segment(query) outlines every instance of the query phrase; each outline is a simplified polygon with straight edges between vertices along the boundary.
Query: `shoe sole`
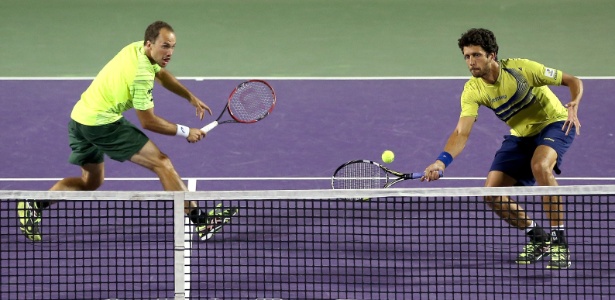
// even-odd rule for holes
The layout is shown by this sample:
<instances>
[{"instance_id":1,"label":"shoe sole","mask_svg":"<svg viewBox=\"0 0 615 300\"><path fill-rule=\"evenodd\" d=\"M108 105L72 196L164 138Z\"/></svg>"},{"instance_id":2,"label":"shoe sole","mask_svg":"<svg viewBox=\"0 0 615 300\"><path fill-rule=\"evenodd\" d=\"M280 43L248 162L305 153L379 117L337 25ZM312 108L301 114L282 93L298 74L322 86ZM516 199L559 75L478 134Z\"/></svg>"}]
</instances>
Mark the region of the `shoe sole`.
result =
<instances>
[{"instance_id":1,"label":"shoe sole","mask_svg":"<svg viewBox=\"0 0 615 300\"><path fill-rule=\"evenodd\" d=\"M547 269L558 270L568 269L571 265L570 261L567 266L553 266L549 265L548 264Z\"/></svg>"},{"instance_id":2,"label":"shoe sole","mask_svg":"<svg viewBox=\"0 0 615 300\"><path fill-rule=\"evenodd\" d=\"M523 265L526 265L535 263L550 255L550 253L544 253L541 255L533 261L517 261L516 259L515 263Z\"/></svg>"}]
</instances>

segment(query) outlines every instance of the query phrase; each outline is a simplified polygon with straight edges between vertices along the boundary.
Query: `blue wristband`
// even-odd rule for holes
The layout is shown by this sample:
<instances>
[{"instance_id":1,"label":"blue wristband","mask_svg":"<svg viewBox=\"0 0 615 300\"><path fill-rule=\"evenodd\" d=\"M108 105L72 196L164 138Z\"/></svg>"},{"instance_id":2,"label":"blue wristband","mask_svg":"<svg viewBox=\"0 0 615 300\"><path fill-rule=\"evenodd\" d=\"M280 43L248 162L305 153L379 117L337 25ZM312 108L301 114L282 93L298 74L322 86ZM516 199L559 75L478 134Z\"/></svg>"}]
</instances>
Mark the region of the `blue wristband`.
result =
<instances>
[{"instance_id":1,"label":"blue wristband","mask_svg":"<svg viewBox=\"0 0 615 300\"><path fill-rule=\"evenodd\" d=\"M452 155L449 153L445 151L443 151L437 158L437 160L439 160L443 162L446 168L451 162L452 164L453 159Z\"/></svg>"}]
</instances>

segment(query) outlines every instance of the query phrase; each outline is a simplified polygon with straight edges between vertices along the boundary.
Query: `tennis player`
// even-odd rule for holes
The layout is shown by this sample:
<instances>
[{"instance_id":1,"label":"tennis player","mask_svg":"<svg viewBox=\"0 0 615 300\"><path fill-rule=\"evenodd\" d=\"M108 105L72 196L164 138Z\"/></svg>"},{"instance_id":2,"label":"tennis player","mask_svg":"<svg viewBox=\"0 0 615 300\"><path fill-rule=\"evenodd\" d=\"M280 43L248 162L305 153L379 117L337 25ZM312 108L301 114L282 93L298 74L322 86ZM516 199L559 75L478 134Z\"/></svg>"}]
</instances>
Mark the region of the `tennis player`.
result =
<instances>
[{"instance_id":1,"label":"tennis player","mask_svg":"<svg viewBox=\"0 0 615 300\"><path fill-rule=\"evenodd\" d=\"M68 161L81 167L82 171L81 177L71 177L60 180L49 190L54 191L66 191L97 190L104 182L104 155L121 162L130 161L156 173L165 191L187 191L187 188L173 166L170 159L140 130L123 117L124 112L134 107L142 128L164 135L175 135L193 144L201 140L207 135L199 129L169 122L154 113L154 101L152 93L155 80L168 90L185 99L196 108L196 115L202 120L206 111L211 115L211 109L194 95L169 72L165 68L171 60L176 43L176 38L173 28L165 22L157 21L147 27L144 40L129 44L104 66L73 108L68 126L70 147L72 151ZM206 213L200 210L195 202L186 201L184 209L196 227L201 239L209 239L217 232L237 213L237 209L223 209L219 203L213 210ZM17 204L22 233L30 240L39 242L42 238L39 228L43 210L54 203L48 201L22 201Z\"/></svg>"},{"instance_id":2,"label":"tennis player","mask_svg":"<svg viewBox=\"0 0 615 300\"><path fill-rule=\"evenodd\" d=\"M558 186L553 172L560 174L563 156L571 145L581 126L576 114L583 94L583 86L581 80L560 70L546 67L540 63L525 59L508 59L498 60L498 47L494 33L486 29L469 29L457 42L473 78L466 82L461 97L461 111L458 123L436 161L425 169L425 175L421 180L431 181L439 178L438 171L443 171L464 149L474 123L477 119L479 106L488 107L511 128L510 135L505 136L501 147L496 153L485 183L485 187L501 187L523 185ZM532 264L551 254L547 269L567 269L571 264L570 253L564 232L564 212L561 196L543 196L543 206L551 227L550 236L526 214L522 207L509 197L485 197L486 203L509 224L526 232L529 242L515 260L519 264ZM548 86L567 86L572 99L564 106Z\"/></svg>"}]
</instances>

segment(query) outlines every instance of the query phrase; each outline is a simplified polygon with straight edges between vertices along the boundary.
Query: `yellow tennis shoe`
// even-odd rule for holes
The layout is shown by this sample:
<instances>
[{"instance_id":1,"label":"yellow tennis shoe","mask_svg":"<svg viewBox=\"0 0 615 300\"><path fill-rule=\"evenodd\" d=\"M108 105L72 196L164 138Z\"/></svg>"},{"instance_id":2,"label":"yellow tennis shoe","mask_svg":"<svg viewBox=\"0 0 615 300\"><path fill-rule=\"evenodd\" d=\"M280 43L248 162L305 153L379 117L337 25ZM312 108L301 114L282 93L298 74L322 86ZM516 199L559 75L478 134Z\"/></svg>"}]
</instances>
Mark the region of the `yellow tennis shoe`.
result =
<instances>
[{"instance_id":1,"label":"yellow tennis shoe","mask_svg":"<svg viewBox=\"0 0 615 300\"><path fill-rule=\"evenodd\" d=\"M214 209L210 210L205 218L206 221L196 225L196 229L201 240L207 240L211 238L215 234L220 231L225 224L229 223L232 217L238 213L238 208L230 208L224 209L221 202Z\"/></svg>"},{"instance_id":2,"label":"yellow tennis shoe","mask_svg":"<svg viewBox=\"0 0 615 300\"><path fill-rule=\"evenodd\" d=\"M20 223L20 228L22 233L29 239L33 241L41 241L42 237L39 231L39 225L41 221L42 217L42 209L38 208L37 202L30 200L26 200L24 201L19 201L17 205L17 210Z\"/></svg>"}]
</instances>

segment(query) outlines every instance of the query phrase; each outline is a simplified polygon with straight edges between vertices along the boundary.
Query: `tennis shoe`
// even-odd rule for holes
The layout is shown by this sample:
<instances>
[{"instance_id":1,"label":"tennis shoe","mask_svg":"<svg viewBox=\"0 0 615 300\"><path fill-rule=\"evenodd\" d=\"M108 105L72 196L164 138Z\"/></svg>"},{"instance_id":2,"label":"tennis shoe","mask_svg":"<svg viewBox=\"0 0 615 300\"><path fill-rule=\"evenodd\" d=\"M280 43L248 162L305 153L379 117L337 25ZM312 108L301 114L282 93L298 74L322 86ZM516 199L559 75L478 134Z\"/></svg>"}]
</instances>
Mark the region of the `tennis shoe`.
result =
<instances>
[{"instance_id":1,"label":"tennis shoe","mask_svg":"<svg viewBox=\"0 0 615 300\"><path fill-rule=\"evenodd\" d=\"M215 208L209 211L205 220L207 221L202 224L197 224L196 229L200 239L203 240L207 240L211 238L215 234L221 230L223 226L230 222L231 218L238 213L238 208L230 208L224 209L221 202Z\"/></svg>"},{"instance_id":2,"label":"tennis shoe","mask_svg":"<svg viewBox=\"0 0 615 300\"><path fill-rule=\"evenodd\" d=\"M531 240L528 244L524 246L523 250L518 256L515 262L518 264L531 264L536 262L540 260L544 257L549 255L550 251L550 243L547 241L533 241Z\"/></svg>"},{"instance_id":3,"label":"tennis shoe","mask_svg":"<svg viewBox=\"0 0 615 300\"><path fill-rule=\"evenodd\" d=\"M38 208L37 202L31 200L19 201L17 205L17 210L20 223L20 228L22 233L29 239L33 241L41 241L42 237L39 231L39 225L41 221L42 217L42 209Z\"/></svg>"},{"instance_id":4,"label":"tennis shoe","mask_svg":"<svg viewBox=\"0 0 615 300\"><path fill-rule=\"evenodd\" d=\"M551 259L547 266L548 269L566 269L571 266L570 253L568 247L563 245L553 245L551 249Z\"/></svg>"}]
</instances>

